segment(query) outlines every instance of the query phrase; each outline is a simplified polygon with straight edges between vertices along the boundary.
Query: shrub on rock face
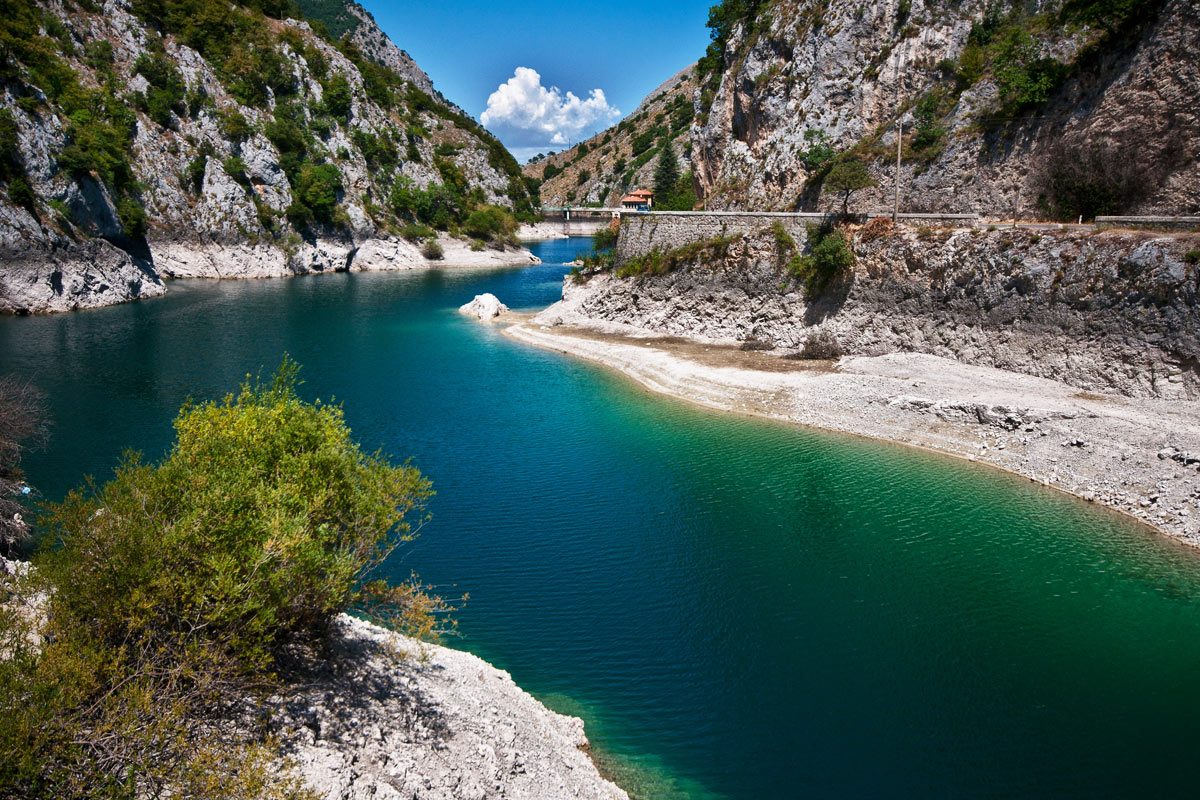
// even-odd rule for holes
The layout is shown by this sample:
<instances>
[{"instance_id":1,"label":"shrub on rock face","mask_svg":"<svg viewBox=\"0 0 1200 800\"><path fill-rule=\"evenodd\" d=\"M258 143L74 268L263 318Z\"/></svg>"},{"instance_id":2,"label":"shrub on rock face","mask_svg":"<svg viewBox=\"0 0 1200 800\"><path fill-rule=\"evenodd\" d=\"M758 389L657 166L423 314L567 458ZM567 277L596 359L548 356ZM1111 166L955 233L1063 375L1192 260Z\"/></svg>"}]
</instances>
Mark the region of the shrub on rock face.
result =
<instances>
[{"instance_id":1,"label":"shrub on rock face","mask_svg":"<svg viewBox=\"0 0 1200 800\"><path fill-rule=\"evenodd\" d=\"M853 266L855 262L855 257L844 234L840 230L811 225L808 228L808 237L811 247L808 254L794 256L789 265L789 270L793 276L804 282L806 295L811 298L819 296L832 278Z\"/></svg>"}]
</instances>

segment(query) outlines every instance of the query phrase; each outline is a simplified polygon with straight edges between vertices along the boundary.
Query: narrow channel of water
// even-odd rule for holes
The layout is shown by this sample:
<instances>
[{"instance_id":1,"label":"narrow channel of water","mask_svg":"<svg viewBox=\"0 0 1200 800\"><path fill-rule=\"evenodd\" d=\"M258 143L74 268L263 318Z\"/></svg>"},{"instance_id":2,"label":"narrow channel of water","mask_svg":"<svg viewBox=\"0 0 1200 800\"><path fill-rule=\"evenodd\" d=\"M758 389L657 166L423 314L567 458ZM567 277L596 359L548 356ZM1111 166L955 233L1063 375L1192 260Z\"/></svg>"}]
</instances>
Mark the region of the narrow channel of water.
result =
<instances>
[{"instance_id":1,"label":"narrow channel of water","mask_svg":"<svg viewBox=\"0 0 1200 800\"><path fill-rule=\"evenodd\" d=\"M1194 795L1200 776L1200 557L1113 515L1002 474L896 446L718 414L655 396L601 368L516 343L455 313L455 307L488 290L514 308L539 308L557 299L566 262L587 240L538 244L545 265L528 269L337 275L250 282L178 282L159 300L55 317L0 319L0 372L30 376L51 396L52 444L27 462L30 480L55 497L91 473L103 477L126 447L157 457L170 440L172 417L185 397L211 398L232 390L247 372L271 371L286 350L303 365L304 395L344 401L348 422L363 445L413 460L434 482L433 520L394 566L396 576L414 569L449 593L470 591L457 643L510 671L518 683L555 708L584 716L601 763L639 797L1169 797Z\"/></svg>"}]
</instances>

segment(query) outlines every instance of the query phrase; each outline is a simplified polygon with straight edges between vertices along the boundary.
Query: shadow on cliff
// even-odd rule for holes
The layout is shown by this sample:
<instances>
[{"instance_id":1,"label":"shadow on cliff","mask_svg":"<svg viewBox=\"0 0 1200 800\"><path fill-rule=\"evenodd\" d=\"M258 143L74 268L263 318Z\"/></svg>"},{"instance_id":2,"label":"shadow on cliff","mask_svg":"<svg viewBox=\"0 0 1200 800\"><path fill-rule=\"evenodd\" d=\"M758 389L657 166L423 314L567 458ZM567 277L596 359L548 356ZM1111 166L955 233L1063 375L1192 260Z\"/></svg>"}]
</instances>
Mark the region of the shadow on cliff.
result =
<instances>
[{"instance_id":1,"label":"shadow on cliff","mask_svg":"<svg viewBox=\"0 0 1200 800\"><path fill-rule=\"evenodd\" d=\"M838 314L849 300L854 284L854 275L852 270L848 270L831 281L816 299L806 303L803 316L805 326L812 326L817 325Z\"/></svg>"},{"instance_id":2,"label":"shadow on cliff","mask_svg":"<svg viewBox=\"0 0 1200 800\"><path fill-rule=\"evenodd\" d=\"M323 652L296 654L283 664L280 673L284 689L262 709L268 717L267 725L279 731L283 755L293 755L297 749L297 737L288 735L288 729L309 728L317 741L354 746L361 741L364 728L372 723L383 729L398 731L403 741L428 743L438 747L454 734L439 706L417 687L418 673L435 667L420 664L416 656L397 652L384 643L360 636L346 635L335 630Z\"/></svg>"}]
</instances>

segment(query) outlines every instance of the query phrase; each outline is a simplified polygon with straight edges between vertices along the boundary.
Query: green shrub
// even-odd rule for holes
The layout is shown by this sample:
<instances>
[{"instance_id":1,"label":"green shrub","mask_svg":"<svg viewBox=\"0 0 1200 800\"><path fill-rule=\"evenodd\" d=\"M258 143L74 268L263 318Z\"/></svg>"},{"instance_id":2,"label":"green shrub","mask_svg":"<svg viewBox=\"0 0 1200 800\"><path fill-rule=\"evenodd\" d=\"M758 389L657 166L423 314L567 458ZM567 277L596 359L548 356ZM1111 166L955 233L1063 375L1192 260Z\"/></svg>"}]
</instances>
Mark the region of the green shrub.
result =
<instances>
[{"instance_id":1,"label":"green shrub","mask_svg":"<svg viewBox=\"0 0 1200 800\"><path fill-rule=\"evenodd\" d=\"M804 255L796 254L788 265L792 275L803 282L806 295L810 298L816 298L822 293L831 279L854 265L855 258L844 234L840 230L809 224L808 229L809 252Z\"/></svg>"},{"instance_id":2,"label":"green shrub","mask_svg":"<svg viewBox=\"0 0 1200 800\"><path fill-rule=\"evenodd\" d=\"M592 243L593 251L598 252L615 247L618 236L617 232L607 226L601 229L594 234Z\"/></svg>"},{"instance_id":3,"label":"green shrub","mask_svg":"<svg viewBox=\"0 0 1200 800\"><path fill-rule=\"evenodd\" d=\"M7 192L9 200L15 205L24 208L36 216L36 196L26 177L15 177L8 182Z\"/></svg>"},{"instance_id":4,"label":"green shrub","mask_svg":"<svg viewBox=\"0 0 1200 800\"><path fill-rule=\"evenodd\" d=\"M139 56L134 65L134 72L145 77L150 84L141 107L153 121L163 127L168 127L171 123L173 114L184 114L187 109L185 102L186 85L172 62L162 53L144 53Z\"/></svg>"},{"instance_id":5,"label":"green shrub","mask_svg":"<svg viewBox=\"0 0 1200 800\"><path fill-rule=\"evenodd\" d=\"M1193 249L1185 252L1184 259L1185 263L1192 265L1200 264L1200 249Z\"/></svg>"},{"instance_id":6,"label":"green shrub","mask_svg":"<svg viewBox=\"0 0 1200 800\"><path fill-rule=\"evenodd\" d=\"M436 239L428 239L421 250L423 257L429 260L441 260L444 256L444 252L442 246L438 243Z\"/></svg>"},{"instance_id":7,"label":"green shrub","mask_svg":"<svg viewBox=\"0 0 1200 800\"><path fill-rule=\"evenodd\" d=\"M616 269L616 276L620 278L643 276L664 275L680 267L705 262L721 262L727 257L730 246L741 238L740 233L726 237L718 237L693 243L666 251L656 248L648 253L628 259Z\"/></svg>"},{"instance_id":8,"label":"green shrub","mask_svg":"<svg viewBox=\"0 0 1200 800\"><path fill-rule=\"evenodd\" d=\"M412 223L402 227L399 232L402 237L411 242L419 242L437 237L436 231L424 225L417 223Z\"/></svg>"},{"instance_id":9,"label":"green shrub","mask_svg":"<svg viewBox=\"0 0 1200 800\"><path fill-rule=\"evenodd\" d=\"M1040 56L1039 43L1026 31L1014 28L998 46L995 72L1000 96L1006 107L1015 111L1045 102L1067 74L1066 66L1054 59Z\"/></svg>"},{"instance_id":10,"label":"green shrub","mask_svg":"<svg viewBox=\"0 0 1200 800\"><path fill-rule=\"evenodd\" d=\"M228 175L245 188L249 188L251 184L250 180L246 172L246 163L239 157L233 156L225 159L222 163L223 168Z\"/></svg>"},{"instance_id":11,"label":"green shrub","mask_svg":"<svg viewBox=\"0 0 1200 800\"><path fill-rule=\"evenodd\" d=\"M116 205L117 216L121 224L124 235L132 239L139 239L145 236L148 226L147 214L140 200L132 195L125 195L118 199Z\"/></svg>"},{"instance_id":12,"label":"green shrub","mask_svg":"<svg viewBox=\"0 0 1200 800\"><path fill-rule=\"evenodd\" d=\"M23 159L20 150L18 128L11 111L7 109L0 109L0 180L8 181L24 175Z\"/></svg>"},{"instance_id":13,"label":"green shrub","mask_svg":"<svg viewBox=\"0 0 1200 800\"><path fill-rule=\"evenodd\" d=\"M235 108L223 108L217 112L217 120L218 128L223 136L228 140L237 143L243 142L253 135L253 128L244 116Z\"/></svg>"},{"instance_id":14,"label":"green shrub","mask_svg":"<svg viewBox=\"0 0 1200 800\"><path fill-rule=\"evenodd\" d=\"M386 131L377 136L357 128L353 133L351 138L354 144L360 151L369 164L387 169L396 166L399 160L399 153L394 143Z\"/></svg>"},{"instance_id":15,"label":"green shrub","mask_svg":"<svg viewBox=\"0 0 1200 800\"><path fill-rule=\"evenodd\" d=\"M511 213L500 207L489 205L476 209L470 213L462 224L463 232L473 237L487 241L496 240L505 240L515 233L518 227L518 223Z\"/></svg>"},{"instance_id":16,"label":"green shrub","mask_svg":"<svg viewBox=\"0 0 1200 800\"><path fill-rule=\"evenodd\" d=\"M847 159L835 163L831 168L822 185L823 191L842 194L843 215L848 213L849 200L852 193L860 189L875 185L875 181L870 175L864 163L854 159Z\"/></svg>"},{"instance_id":17,"label":"green shrub","mask_svg":"<svg viewBox=\"0 0 1200 800\"><path fill-rule=\"evenodd\" d=\"M340 72L333 75L324 86L323 98L327 110L334 117L344 123L348 121L353 99L351 88L349 82L345 76Z\"/></svg>"},{"instance_id":18,"label":"green shrub","mask_svg":"<svg viewBox=\"0 0 1200 800\"><path fill-rule=\"evenodd\" d=\"M280 754L241 737L227 720L259 695L274 691L280 666L315 656L335 614L358 608L417 631L432 632L435 601L410 584L392 589L367 578L399 539L411 537L411 517L430 495L429 484L413 467L391 465L379 454L367 455L352 441L339 407L301 401L296 392L296 366L287 359L271 383L246 383L236 397L184 407L175 421L176 442L160 463L148 464L128 454L109 483L75 491L50 509L40 524L54 535L38 556L36 575L15 589L48 591L43 644L30 642L28 619L0 608L0 718L0 797L126 800L133 797L292 798L306 796L271 763Z\"/></svg>"},{"instance_id":19,"label":"green shrub","mask_svg":"<svg viewBox=\"0 0 1200 800\"><path fill-rule=\"evenodd\" d=\"M810 172L818 172L824 169L836 155L836 151L827 132L823 130L810 129L805 131L804 136L806 147L800 155L806 169Z\"/></svg>"},{"instance_id":20,"label":"green shrub","mask_svg":"<svg viewBox=\"0 0 1200 800\"><path fill-rule=\"evenodd\" d=\"M113 62L114 51L111 43L102 39L89 41L85 47L85 63L94 70L99 72L109 69Z\"/></svg>"},{"instance_id":21,"label":"green shrub","mask_svg":"<svg viewBox=\"0 0 1200 800\"><path fill-rule=\"evenodd\" d=\"M216 153L209 141L203 141L197 150L197 154L189 163L181 179L181 184L198 195L202 188L207 166L207 159Z\"/></svg>"}]
</instances>

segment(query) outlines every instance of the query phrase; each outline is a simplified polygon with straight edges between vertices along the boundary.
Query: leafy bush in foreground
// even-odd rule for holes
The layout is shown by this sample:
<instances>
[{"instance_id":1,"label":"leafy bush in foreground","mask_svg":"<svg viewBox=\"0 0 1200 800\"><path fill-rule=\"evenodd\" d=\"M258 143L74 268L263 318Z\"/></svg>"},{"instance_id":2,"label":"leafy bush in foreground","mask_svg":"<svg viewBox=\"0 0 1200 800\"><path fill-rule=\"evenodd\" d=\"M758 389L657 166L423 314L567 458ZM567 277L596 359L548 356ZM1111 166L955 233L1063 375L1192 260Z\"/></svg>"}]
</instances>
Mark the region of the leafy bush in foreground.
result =
<instances>
[{"instance_id":1,"label":"leafy bush in foreground","mask_svg":"<svg viewBox=\"0 0 1200 800\"><path fill-rule=\"evenodd\" d=\"M221 798L301 798L304 793L271 765L275 752L246 733L247 698L271 689L281 668L318 647L336 612L368 608L417 633L432 633L438 601L411 584L393 588L367 578L399 539L412 536L409 518L430 495L429 484L414 467L390 465L380 454L365 455L351 439L339 406L303 402L296 393L296 364L286 360L271 383L246 383L236 397L184 407L175 422L176 444L158 465L128 454L109 484L78 490L50 509L43 523L56 540L38 556L36 574L17 593L49 592L38 644L31 615L0 604L0 767L0 797L123 798L162 796Z\"/></svg>"}]
</instances>

